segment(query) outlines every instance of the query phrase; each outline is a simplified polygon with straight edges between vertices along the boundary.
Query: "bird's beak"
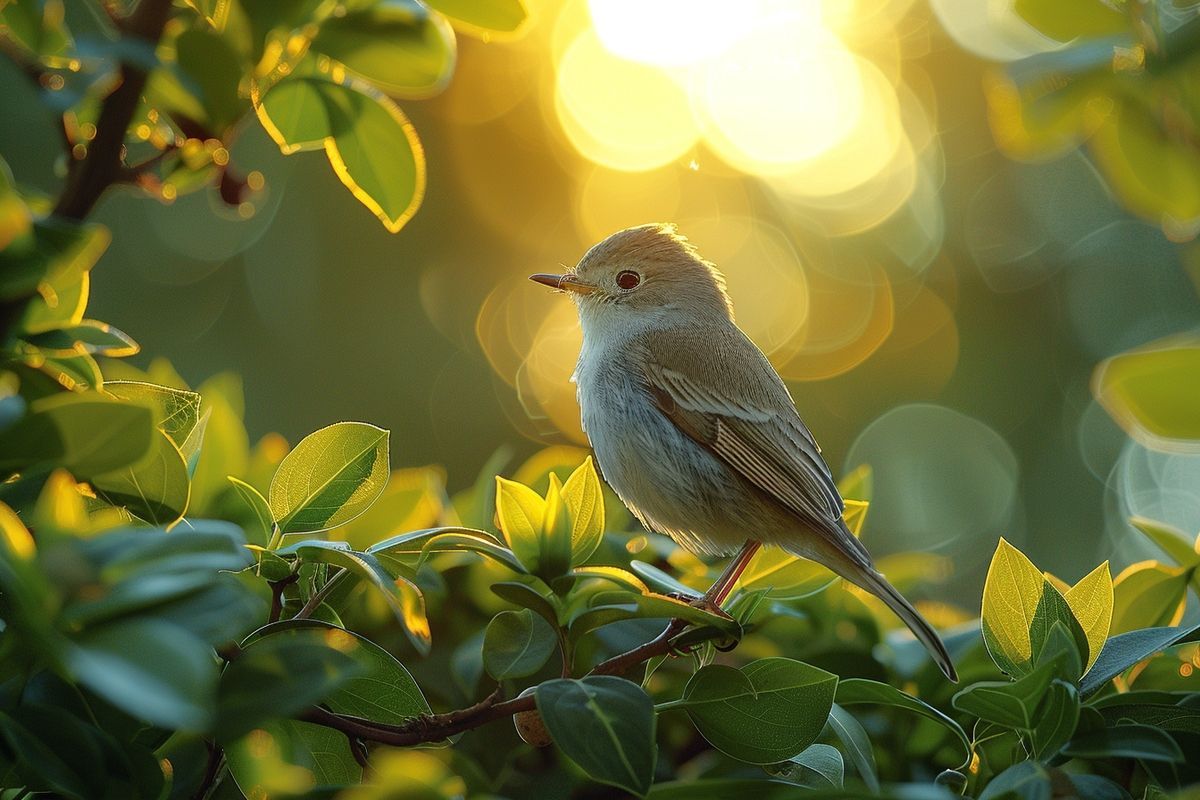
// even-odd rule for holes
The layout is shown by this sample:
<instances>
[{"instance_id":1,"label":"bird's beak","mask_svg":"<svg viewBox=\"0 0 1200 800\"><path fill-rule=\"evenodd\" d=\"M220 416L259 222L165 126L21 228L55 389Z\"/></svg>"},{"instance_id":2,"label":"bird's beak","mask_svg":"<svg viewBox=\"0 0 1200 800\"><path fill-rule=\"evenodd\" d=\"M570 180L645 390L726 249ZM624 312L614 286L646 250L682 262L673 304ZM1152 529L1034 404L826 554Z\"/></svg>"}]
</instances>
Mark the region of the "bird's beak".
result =
<instances>
[{"instance_id":1,"label":"bird's beak","mask_svg":"<svg viewBox=\"0 0 1200 800\"><path fill-rule=\"evenodd\" d=\"M530 280L550 287L554 289L568 291L582 295L590 294L596 290L597 286L579 281L575 275L570 273L561 275L544 273L538 273L530 276Z\"/></svg>"}]
</instances>

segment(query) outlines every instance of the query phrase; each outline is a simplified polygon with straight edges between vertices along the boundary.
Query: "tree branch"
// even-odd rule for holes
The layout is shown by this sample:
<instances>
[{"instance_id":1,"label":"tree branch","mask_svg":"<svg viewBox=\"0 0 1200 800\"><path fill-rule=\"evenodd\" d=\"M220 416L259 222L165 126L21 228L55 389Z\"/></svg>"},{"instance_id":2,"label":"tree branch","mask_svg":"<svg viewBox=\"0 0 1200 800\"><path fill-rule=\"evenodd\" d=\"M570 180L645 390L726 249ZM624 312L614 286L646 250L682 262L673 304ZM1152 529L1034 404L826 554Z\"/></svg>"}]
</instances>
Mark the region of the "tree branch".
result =
<instances>
[{"instance_id":1,"label":"tree branch","mask_svg":"<svg viewBox=\"0 0 1200 800\"><path fill-rule=\"evenodd\" d=\"M81 160L71 162L65 189L56 206L55 214L72 219L82 219L88 215L107 188L120 179L122 172L122 154L126 131L138 106L149 75L142 67L126 62L121 65L119 83L104 101L96 124L97 134ZM141 0L133 12L117 21L124 35L156 45L161 36L171 9L171 0Z\"/></svg>"},{"instance_id":2,"label":"tree branch","mask_svg":"<svg viewBox=\"0 0 1200 800\"><path fill-rule=\"evenodd\" d=\"M387 725L348 715L339 714L320 707L309 709L300 719L338 730L348 736L385 745L403 747L442 740L452 735L476 728L493 721L536 708L533 694L500 702L498 691L473 706L442 714L417 717L400 725ZM587 675L618 675L652 658L669 654L673 649L672 640L688 626L684 620L675 619L653 640L603 662L592 669Z\"/></svg>"}]
</instances>

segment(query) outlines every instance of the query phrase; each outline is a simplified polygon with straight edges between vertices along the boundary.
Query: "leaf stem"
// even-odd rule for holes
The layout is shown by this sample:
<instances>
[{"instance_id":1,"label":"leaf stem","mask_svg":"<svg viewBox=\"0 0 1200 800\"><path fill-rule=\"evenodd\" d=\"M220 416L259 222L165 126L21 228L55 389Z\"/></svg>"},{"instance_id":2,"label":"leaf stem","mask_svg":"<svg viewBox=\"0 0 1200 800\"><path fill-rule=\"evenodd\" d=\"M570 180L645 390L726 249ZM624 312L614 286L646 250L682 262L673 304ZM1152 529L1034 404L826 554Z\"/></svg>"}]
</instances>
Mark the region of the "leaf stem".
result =
<instances>
[{"instance_id":1,"label":"leaf stem","mask_svg":"<svg viewBox=\"0 0 1200 800\"><path fill-rule=\"evenodd\" d=\"M293 618L296 619L308 619L317 608L340 582L349 574L345 568L339 568L338 572L331 576L321 588L312 594L308 601Z\"/></svg>"}]
</instances>

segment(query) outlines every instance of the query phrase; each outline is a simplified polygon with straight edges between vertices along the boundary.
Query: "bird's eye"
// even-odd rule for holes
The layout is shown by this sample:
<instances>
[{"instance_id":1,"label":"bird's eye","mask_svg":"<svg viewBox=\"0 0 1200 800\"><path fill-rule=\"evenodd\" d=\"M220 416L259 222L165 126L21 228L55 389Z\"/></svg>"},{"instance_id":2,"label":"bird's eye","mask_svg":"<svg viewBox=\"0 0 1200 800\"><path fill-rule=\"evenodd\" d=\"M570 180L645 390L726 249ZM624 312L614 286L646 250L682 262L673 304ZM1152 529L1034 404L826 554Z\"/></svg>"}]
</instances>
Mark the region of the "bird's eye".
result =
<instances>
[{"instance_id":1,"label":"bird's eye","mask_svg":"<svg viewBox=\"0 0 1200 800\"><path fill-rule=\"evenodd\" d=\"M616 282L619 287L624 290L631 290L637 287L640 283L641 279L639 274L633 271L625 270L618 273L616 277Z\"/></svg>"}]
</instances>

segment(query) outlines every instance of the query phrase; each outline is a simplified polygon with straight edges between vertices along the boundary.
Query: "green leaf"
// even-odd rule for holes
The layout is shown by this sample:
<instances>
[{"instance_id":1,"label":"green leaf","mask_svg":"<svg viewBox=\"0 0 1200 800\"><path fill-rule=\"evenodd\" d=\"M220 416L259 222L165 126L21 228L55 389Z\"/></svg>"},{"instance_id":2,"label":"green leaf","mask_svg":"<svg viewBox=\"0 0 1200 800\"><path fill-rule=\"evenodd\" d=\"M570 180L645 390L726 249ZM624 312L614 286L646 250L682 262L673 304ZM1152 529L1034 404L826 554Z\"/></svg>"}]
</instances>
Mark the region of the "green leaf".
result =
<instances>
[{"instance_id":1,"label":"green leaf","mask_svg":"<svg viewBox=\"0 0 1200 800\"><path fill-rule=\"evenodd\" d=\"M1114 603L1114 590L1107 560L1079 581L1064 594L1064 598L1074 617L1080 626L1087 642L1088 657L1084 666L1084 672L1094 663L1110 633Z\"/></svg>"},{"instance_id":2,"label":"green leaf","mask_svg":"<svg viewBox=\"0 0 1200 800\"><path fill-rule=\"evenodd\" d=\"M489 533L485 531L454 526L447 526L399 534L382 540L368 547L366 552L384 556L397 556L407 554L417 554L423 559L435 552L472 551L486 556L518 573L524 573L525 569L510 549L503 546Z\"/></svg>"},{"instance_id":3,"label":"green leaf","mask_svg":"<svg viewBox=\"0 0 1200 800\"><path fill-rule=\"evenodd\" d=\"M1190 638L1200 629L1200 625L1193 626L1148 628L1115 636L1107 641L1099 657L1080 684L1080 692L1084 699L1102 688L1111 680L1139 662L1176 643Z\"/></svg>"},{"instance_id":4,"label":"green leaf","mask_svg":"<svg viewBox=\"0 0 1200 800\"><path fill-rule=\"evenodd\" d=\"M206 380L199 388L202 399L201 418L205 419L203 437L192 474L192 490L191 507L194 513L215 514L214 508L229 489L228 476L233 475L243 478L263 494L269 485L270 474L257 481L250 469L248 436L243 423L244 402L241 378L231 373L219 373ZM281 453L275 457L270 469L284 457ZM190 463L190 457L185 447L181 449ZM244 522L240 516L237 521Z\"/></svg>"},{"instance_id":5,"label":"green leaf","mask_svg":"<svg viewBox=\"0 0 1200 800\"><path fill-rule=\"evenodd\" d=\"M380 494L386 484L389 470L388 431L365 423L343 422L326 427L304 438L284 459L276 471L269 490L269 505L282 533L314 532L334 527L356 517L368 508Z\"/></svg>"},{"instance_id":6,"label":"green leaf","mask_svg":"<svg viewBox=\"0 0 1200 800\"><path fill-rule=\"evenodd\" d=\"M605 528L604 500L601 485L592 459L589 455L582 464L570 475L562 486L561 495L567 506L571 519L571 566L579 566L588 560L602 542Z\"/></svg>"},{"instance_id":7,"label":"green leaf","mask_svg":"<svg viewBox=\"0 0 1200 800\"><path fill-rule=\"evenodd\" d=\"M1055 679L1038 710L1036 724L1032 732L1035 757L1045 760L1052 758L1074 734L1079 721L1080 711L1079 692L1073 684Z\"/></svg>"},{"instance_id":8,"label":"green leaf","mask_svg":"<svg viewBox=\"0 0 1200 800\"><path fill-rule=\"evenodd\" d=\"M1183 705L1160 703L1149 703L1132 698L1129 704L1105 705L1099 709L1105 721L1110 727L1124 721L1128 721L1161 729L1167 731L1200 734L1200 708ZM1126 695L1146 694L1141 692L1131 692ZM1118 694L1117 698L1125 697ZM1181 703L1188 701L1180 699Z\"/></svg>"},{"instance_id":9,"label":"green leaf","mask_svg":"<svg viewBox=\"0 0 1200 800\"><path fill-rule=\"evenodd\" d=\"M934 707L917 698L889 685L868 679L850 678L841 680L838 684L835 699L838 704L843 706L866 703L885 705L909 711L933 720L952 732L963 746L964 754L968 757L974 752L969 739L959 724Z\"/></svg>"},{"instance_id":10,"label":"green leaf","mask_svg":"<svg viewBox=\"0 0 1200 800\"><path fill-rule=\"evenodd\" d=\"M56 706L24 703L10 713L0 712L0 738L15 763L15 770L28 790L53 792L58 796L81 800L94 796L94 788L101 782L115 782L116 777L104 762L102 733L94 727L83 723L78 717ZM19 785L15 782L6 786Z\"/></svg>"},{"instance_id":11,"label":"green leaf","mask_svg":"<svg viewBox=\"0 0 1200 800\"><path fill-rule=\"evenodd\" d=\"M831 707L828 724L841 743L859 775L870 791L878 794L879 784L876 764L871 743L864 729L855 717L835 703Z\"/></svg>"},{"instance_id":12,"label":"green leaf","mask_svg":"<svg viewBox=\"0 0 1200 800\"><path fill-rule=\"evenodd\" d=\"M973 684L954 695L952 703L955 708L987 721L1008 727L1028 730L1034 728L1035 714L1054 677L1057 667L1054 663L1046 663L1015 682L980 682Z\"/></svg>"},{"instance_id":13,"label":"green leaf","mask_svg":"<svg viewBox=\"0 0 1200 800\"><path fill-rule=\"evenodd\" d=\"M219 136L249 109L249 104L239 96L239 84L242 80L243 66L238 56L225 37L213 31L196 27L183 32L175 39L176 57L179 67L199 91L198 96L205 111L210 128Z\"/></svg>"},{"instance_id":14,"label":"green leaf","mask_svg":"<svg viewBox=\"0 0 1200 800\"><path fill-rule=\"evenodd\" d=\"M16 329L24 333L35 333L80 323L86 306L89 292L89 271L108 247L111 237L107 229L100 225L81 224L56 217L48 217L34 222L34 246L21 254L5 249L5 279L0 282L0 299L13 299L37 292L26 306ZM26 276L26 281L12 281L11 274Z\"/></svg>"},{"instance_id":15,"label":"green leaf","mask_svg":"<svg viewBox=\"0 0 1200 800\"><path fill-rule=\"evenodd\" d=\"M615 590L595 593L590 599L588 609L571 620L570 633L573 640L598 627L625 619L642 618L682 619L696 626L713 628L729 638L738 638L741 634L741 626L735 621L663 595L643 594L626 591Z\"/></svg>"},{"instance_id":16,"label":"green leaf","mask_svg":"<svg viewBox=\"0 0 1200 800\"><path fill-rule=\"evenodd\" d=\"M516 611L503 611L493 618L487 626L483 643L483 664L489 675L500 681L532 675L544 665L557 646L557 636L555 631L545 620L528 609Z\"/></svg>"},{"instance_id":17,"label":"green leaf","mask_svg":"<svg viewBox=\"0 0 1200 800\"><path fill-rule=\"evenodd\" d=\"M514 581L502 581L491 585L491 591L504 600L537 613L553 628L558 628L561 602L540 580L534 578L529 583Z\"/></svg>"},{"instance_id":18,"label":"green leaf","mask_svg":"<svg viewBox=\"0 0 1200 800\"><path fill-rule=\"evenodd\" d=\"M1190 337L1175 337L1109 358L1097 367L1092 382L1093 392L1097 399L1119 425L1138 440L1152 445L1156 442L1200 439L1200 421L1195 413L1194 399L1200 391L1200 342Z\"/></svg>"},{"instance_id":19,"label":"green leaf","mask_svg":"<svg viewBox=\"0 0 1200 800\"><path fill-rule=\"evenodd\" d=\"M522 0L432 0L426 4L434 10L449 17L457 30L490 41L497 34L517 34L529 17Z\"/></svg>"},{"instance_id":20,"label":"green leaf","mask_svg":"<svg viewBox=\"0 0 1200 800\"><path fill-rule=\"evenodd\" d=\"M0 471L13 471L60 466L85 479L124 467L140 460L150 452L156 434L150 413L147 409L115 401L96 393L62 393L33 402L27 415L18 422L0 432Z\"/></svg>"},{"instance_id":21,"label":"green leaf","mask_svg":"<svg viewBox=\"0 0 1200 800\"><path fill-rule=\"evenodd\" d=\"M1200 552L1195 548L1200 542L1193 542L1181 531L1167 524L1141 517L1130 517L1130 523L1145 535L1170 557L1180 566L1188 567L1200 565Z\"/></svg>"},{"instance_id":22,"label":"green leaf","mask_svg":"<svg viewBox=\"0 0 1200 800\"><path fill-rule=\"evenodd\" d=\"M1005 770L990 781L979 796L979 800L1052 800L1052 789L1049 774L1043 766L1034 761L1023 761Z\"/></svg>"},{"instance_id":23,"label":"green leaf","mask_svg":"<svg viewBox=\"0 0 1200 800\"><path fill-rule=\"evenodd\" d=\"M255 637L222 673L217 701L216 734L223 741L228 742L240 737L267 720L290 717L322 701L351 677L364 671L354 655L358 643L348 634L314 629L284 628Z\"/></svg>"},{"instance_id":24,"label":"green leaf","mask_svg":"<svg viewBox=\"0 0 1200 800\"><path fill-rule=\"evenodd\" d=\"M768 764L788 760L812 744L827 721L838 681L835 675L802 662L784 658L767 658L752 662L740 670L721 665L711 665L696 671L685 687L681 703L699 731L710 744L731 757L753 764Z\"/></svg>"},{"instance_id":25,"label":"green leaf","mask_svg":"<svg viewBox=\"0 0 1200 800\"><path fill-rule=\"evenodd\" d=\"M1152 561L1144 561L1130 566L1119 574L1114 585L1114 609L1112 625L1113 632L1118 634L1146 628L1167 627L1177 624L1181 620L1189 583L1194 567L1171 567Z\"/></svg>"},{"instance_id":26,"label":"green leaf","mask_svg":"<svg viewBox=\"0 0 1200 800\"><path fill-rule=\"evenodd\" d=\"M136 354L140 347L125 333L105 323L92 320L82 320L76 324L32 334L24 337L26 341L47 355L67 356L85 353L110 357L121 357Z\"/></svg>"},{"instance_id":27,"label":"green leaf","mask_svg":"<svg viewBox=\"0 0 1200 800\"><path fill-rule=\"evenodd\" d=\"M200 421L201 396L197 393L181 389L144 382L128 381L107 381L104 388L105 392L127 402L145 406L151 410L156 427L169 437L176 446L182 448Z\"/></svg>"},{"instance_id":28,"label":"green leaf","mask_svg":"<svg viewBox=\"0 0 1200 800\"><path fill-rule=\"evenodd\" d=\"M410 579L390 572L374 554L353 551L346 543L315 540L305 540L276 551L281 555L295 555L304 560L328 563L344 568L351 574L368 582L380 590L414 647L423 655L428 653L431 645L431 637L423 596L419 588Z\"/></svg>"},{"instance_id":29,"label":"green leaf","mask_svg":"<svg viewBox=\"0 0 1200 800\"><path fill-rule=\"evenodd\" d=\"M537 688L535 694L537 708L548 731L559 749L594 780L621 788L639 796L645 796L652 784L657 749L655 738L655 716L652 702L642 689L634 683L612 676L591 676L579 680L559 679L543 682Z\"/></svg>"},{"instance_id":30,"label":"green leaf","mask_svg":"<svg viewBox=\"0 0 1200 800\"><path fill-rule=\"evenodd\" d=\"M632 573L619 567L603 566L596 565L575 568L571 570L570 575L581 578L597 578L612 582L624 589L643 594L650 594L651 590L642 580Z\"/></svg>"},{"instance_id":31,"label":"green leaf","mask_svg":"<svg viewBox=\"0 0 1200 800\"><path fill-rule=\"evenodd\" d=\"M383 0L366 8L325 20L311 44L312 51L328 56L342 65L351 73L389 94L412 98L430 97L444 89L453 73L456 59L455 39L450 27L439 14L414 14L414 3L401 0Z\"/></svg>"},{"instance_id":32,"label":"green leaf","mask_svg":"<svg viewBox=\"0 0 1200 800\"><path fill-rule=\"evenodd\" d=\"M771 771L776 775L783 776L794 783L815 788L841 788L844 780L844 764L841 753L830 745L817 743L811 745L799 754L789 759L790 764L781 770L777 768Z\"/></svg>"},{"instance_id":33,"label":"green leaf","mask_svg":"<svg viewBox=\"0 0 1200 800\"><path fill-rule=\"evenodd\" d=\"M315 629L322 632L331 646L354 657L362 669L358 674L353 674L327 697L325 703L334 712L356 716L379 723L397 725L421 715L431 713L430 707L416 682L404 666L392 655L374 642L351 631L315 620L287 620L277 625L298 629Z\"/></svg>"},{"instance_id":34,"label":"green leaf","mask_svg":"<svg viewBox=\"0 0 1200 800\"><path fill-rule=\"evenodd\" d=\"M1128 758L1177 763L1185 762L1185 757L1178 744L1169 734L1162 730L1147 725L1135 724L1120 724L1115 726L1097 729L1071 740L1062 750L1063 754L1074 758L1095 759Z\"/></svg>"},{"instance_id":35,"label":"green leaf","mask_svg":"<svg viewBox=\"0 0 1200 800\"><path fill-rule=\"evenodd\" d=\"M360 202L375 214L390 232L398 232L418 210L425 190L425 162L423 150L414 128L397 105L384 95L365 86L350 87L318 78L294 77L282 81L270 90L256 107L260 121L285 154L322 146L338 178Z\"/></svg>"},{"instance_id":36,"label":"green leaf","mask_svg":"<svg viewBox=\"0 0 1200 800\"><path fill-rule=\"evenodd\" d=\"M1018 550L1001 537L992 559L985 582L982 604L981 622L984 641L993 660L1001 670L1016 677L1028 673L1034 656L1031 631L1039 606L1044 606L1044 587L1048 585L1041 572ZM1046 614L1050 609L1043 609L1043 621Z\"/></svg>"},{"instance_id":37,"label":"green leaf","mask_svg":"<svg viewBox=\"0 0 1200 800\"><path fill-rule=\"evenodd\" d=\"M332 728L293 720L264 723L240 739L226 746L225 751L230 772L244 797L311 797L317 787L343 787L360 783L364 773L351 752L346 735Z\"/></svg>"},{"instance_id":38,"label":"green leaf","mask_svg":"<svg viewBox=\"0 0 1200 800\"><path fill-rule=\"evenodd\" d=\"M152 441L152 447L148 455L133 465L120 470L93 476L90 481L98 494L113 505L124 507L140 518L155 525L169 525L182 517L187 508L190 492L190 483L186 464L179 449L166 434L156 431Z\"/></svg>"},{"instance_id":39,"label":"green leaf","mask_svg":"<svg viewBox=\"0 0 1200 800\"><path fill-rule=\"evenodd\" d=\"M175 625L151 618L133 618L113 622L86 631L77 637L65 653L64 661L75 678L97 694L134 717L164 728L202 731L208 727L215 701L218 675L211 649L206 643Z\"/></svg>"},{"instance_id":40,"label":"green leaf","mask_svg":"<svg viewBox=\"0 0 1200 800\"><path fill-rule=\"evenodd\" d=\"M1099 37L1127 31L1129 24L1124 13L1101 0L1015 0L1013 8L1020 17L1046 36L1064 42L1083 37Z\"/></svg>"},{"instance_id":41,"label":"green leaf","mask_svg":"<svg viewBox=\"0 0 1200 800\"><path fill-rule=\"evenodd\" d=\"M273 516L267 500L252 486L230 475L228 479L246 512L244 518L249 521L242 526L248 543L264 547L272 541L274 528Z\"/></svg>"},{"instance_id":42,"label":"green leaf","mask_svg":"<svg viewBox=\"0 0 1200 800\"><path fill-rule=\"evenodd\" d=\"M1051 661L1058 661L1061 676L1073 682L1077 682L1089 657L1087 638L1062 594L1048 580L1043 583L1042 597L1035 612L1030 631L1030 638L1033 655L1032 666L1036 667Z\"/></svg>"}]
</instances>

